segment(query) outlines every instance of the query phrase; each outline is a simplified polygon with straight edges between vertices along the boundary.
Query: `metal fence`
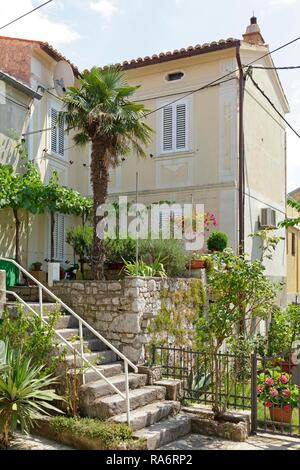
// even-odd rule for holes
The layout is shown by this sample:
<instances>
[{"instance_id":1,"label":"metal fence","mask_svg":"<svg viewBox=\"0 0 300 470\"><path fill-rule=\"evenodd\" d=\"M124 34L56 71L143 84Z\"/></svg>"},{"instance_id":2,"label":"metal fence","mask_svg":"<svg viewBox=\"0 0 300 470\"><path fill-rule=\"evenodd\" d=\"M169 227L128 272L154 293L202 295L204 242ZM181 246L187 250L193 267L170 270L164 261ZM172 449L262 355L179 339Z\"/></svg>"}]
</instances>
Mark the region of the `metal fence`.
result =
<instances>
[{"instance_id":1,"label":"metal fence","mask_svg":"<svg viewBox=\"0 0 300 470\"><path fill-rule=\"evenodd\" d=\"M196 403L213 406L217 406L221 409L251 411L251 433L263 432L296 437L300 437L300 398L299 393L300 367L293 364L291 357L285 361L277 357L260 357L255 354L249 355L236 355L228 353L213 354L208 352L198 352L190 349L167 347L152 347L152 365L162 366L162 373L165 378L180 379L183 385L182 390L182 399L185 404Z\"/></svg>"}]
</instances>

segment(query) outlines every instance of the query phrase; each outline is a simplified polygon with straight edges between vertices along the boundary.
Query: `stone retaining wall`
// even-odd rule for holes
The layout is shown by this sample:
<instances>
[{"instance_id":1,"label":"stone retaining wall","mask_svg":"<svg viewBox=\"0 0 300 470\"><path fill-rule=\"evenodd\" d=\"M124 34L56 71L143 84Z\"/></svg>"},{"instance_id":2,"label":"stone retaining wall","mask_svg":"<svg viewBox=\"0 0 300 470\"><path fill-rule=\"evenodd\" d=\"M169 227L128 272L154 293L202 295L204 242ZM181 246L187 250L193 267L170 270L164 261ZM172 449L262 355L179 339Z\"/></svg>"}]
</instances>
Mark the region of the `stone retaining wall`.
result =
<instances>
[{"instance_id":1,"label":"stone retaining wall","mask_svg":"<svg viewBox=\"0 0 300 470\"><path fill-rule=\"evenodd\" d=\"M148 323L161 311L161 293L164 292L164 302L172 302L171 293L181 290L189 290L193 279L168 279L164 280L155 278L126 278L122 280L98 282L92 281L63 281L55 283L52 291L76 312L87 321L101 334L113 344L131 360L135 363L144 363L144 346L149 340L147 333ZM170 293L170 300L166 293Z\"/></svg>"}]
</instances>

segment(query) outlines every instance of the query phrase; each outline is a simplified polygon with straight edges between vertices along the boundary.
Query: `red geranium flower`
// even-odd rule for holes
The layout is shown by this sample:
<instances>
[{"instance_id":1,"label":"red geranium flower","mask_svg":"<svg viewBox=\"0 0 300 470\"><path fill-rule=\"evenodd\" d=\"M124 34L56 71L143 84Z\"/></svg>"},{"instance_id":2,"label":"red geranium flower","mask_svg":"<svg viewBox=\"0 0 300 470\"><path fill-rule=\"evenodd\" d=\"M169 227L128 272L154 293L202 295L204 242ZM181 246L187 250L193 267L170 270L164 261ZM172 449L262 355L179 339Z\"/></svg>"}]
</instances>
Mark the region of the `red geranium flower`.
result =
<instances>
[{"instance_id":1,"label":"red geranium flower","mask_svg":"<svg viewBox=\"0 0 300 470\"><path fill-rule=\"evenodd\" d=\"M265 404L266 407L268 408L272 408L273 406L274 405L270 402L268 400Z\"/></svg>"},{"instance_id":2,"label":"red geranium flower","mask_svg":"<svg viewBox=\"0 0 300 470\"><path fill-rule=\"evenodd\" d=\"M285 389L282 393L284 394L282 395L288 398L292 397L291 396L291 391L289 389Z\"/></svg>"},{"instance_id":3,"label":"red geranium flower","mask_svg":"<svg viewBox=\"0 0 300 470\"><path fill-rule=\"evenodd\" d=\"M275 383L273 378L269 378L265 380L265 384L269 387L273 386L274 384Z\"/></svg>"},{"instance_id":4,"label":"red geranium flower","mask_svg":"<svg viewBox=\"0 0 300 470\"><path fill-rule=\"evenodd\" d=\"M263 386L259 386L257 387L257 391L259 394L263 393L264 389L264 387Z\"/></svg>"},{"instance_id":5,"label":"red geranium flower","mask_svg":"<svg viewBox=\"0 0 300 470\"><path fill-rule=\"evenodd\" d=\"M289 378L285 375L282 374L279 378L278 380L283 384L287 384L289 382Z\"/></svg>"}]
</instances>

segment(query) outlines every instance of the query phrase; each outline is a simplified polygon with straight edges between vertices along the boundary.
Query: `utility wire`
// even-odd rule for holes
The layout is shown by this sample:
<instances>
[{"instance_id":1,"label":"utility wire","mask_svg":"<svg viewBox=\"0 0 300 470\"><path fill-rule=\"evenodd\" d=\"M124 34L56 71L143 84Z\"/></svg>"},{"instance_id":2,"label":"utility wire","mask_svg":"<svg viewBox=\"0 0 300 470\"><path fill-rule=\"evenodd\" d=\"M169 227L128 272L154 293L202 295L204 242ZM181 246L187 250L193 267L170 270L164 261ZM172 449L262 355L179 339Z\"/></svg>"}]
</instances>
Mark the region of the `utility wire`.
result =
<instances>
[{"instance_id":1,"label":"utility wire","mask_svg":"<svg viewBox=\"0 0 300 470\"><path fill-rule=\"evenodd\" d=\"M271 70L291 70L300 69L300 66L287 66L279 67L273 66L275 67L259 66L252 66L253 69ZM245 67L247 66L242 66Z\"/></svg>"},{"instance_id":2,"label":"utility wire","mask_svg":"<svg viewBox=\"0 0 300 470\"><path fill-rule=\"evenodd\" d=\"M231 71L201 87L185 94L176 99L149 112L143 115L144 118L149 116L161 110L194 94L195 93L202 91L214 85L220 84L222 80L227 78L231 76L232 74L236 73L240 70L238 66L235 70ZM246 65L242 65L243 69L251 66L257 62L295 43L300 40L300 35L298 37L272 50L267 52L258 58L252 61ZM23 134L23 136L46 131L50 130L52 129L40 129L42 130L35 131L27 134ZM286 119L282 116L284 120Z\"/></svg>"},{"instance_id":3,"label":"utility wire","mask_svg":"<svg viewBox=\"0 0 300 470\"><path fill-rule=\"evenodd\" d=\"M193 94L201 91L206 89L211 86L224 79L239 71L239 66L236 69L214 80L206 85L199 88L193 91L188 93L181 97L150 112L145 114L144 117L151 115L160 110L164 109L169 106ZM298 37L280 46L273 50L267 52L260 57L252 61L246 65L242 65L242 69L246 68L268 56L273 54L295 43L300 40L300 35Z\"/></svg>"},{"instance_id":4,"label":"utility wire","mask_svg":"<svg viewBox=\"0 0 300 470\"><path fill-rule=\"evenodd\" d=\"M296 135L299 139L300 137L300 135L292 126L286 119L271 100L266 94L260 87L259 85L254 79L251 73L248 74L253 84L264 97L269 103L275 111L287 125Z\"/></svg>"},{"instance_id":5,"label":"utility wire","mask_svg":"<svg viewBox=\"0 0 300 470\"><path fill-rule=\"evenodd\" d=\"M48 0L48 1L38 6L24 14L20 16L6 24L0 27L0 31L1 30L11 25L25 17L38 10L44 6L45 6L50 3L54 1L55 0Z\"/></svg>"}]
</instances>

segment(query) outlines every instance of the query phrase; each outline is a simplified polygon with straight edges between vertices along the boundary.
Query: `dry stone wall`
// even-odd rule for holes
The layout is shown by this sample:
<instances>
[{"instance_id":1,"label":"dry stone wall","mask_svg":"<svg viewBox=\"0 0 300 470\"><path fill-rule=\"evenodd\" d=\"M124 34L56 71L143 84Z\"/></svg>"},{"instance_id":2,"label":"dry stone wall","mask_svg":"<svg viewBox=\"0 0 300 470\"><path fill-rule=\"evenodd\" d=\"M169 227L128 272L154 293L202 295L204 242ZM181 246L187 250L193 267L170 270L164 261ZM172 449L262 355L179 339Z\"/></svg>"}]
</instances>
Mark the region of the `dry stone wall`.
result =
<instances>
[{"instance_id":1,"label":"dry stone wall","mask_svg":"<svg viewBox=\"0 0 300 470\"><path fill-rule=\"evenodd\" d=\"M149 322L161 311L161 292L164 292L164 302L168 301L172 303L172 293L181 290L189 290L193 279L174 279L142 278L126 278L119 281L106 281L102 282L88 281L63 281L55 283L52 291L76 312L87 321L103 336L135 363L144 363L144 346L149 340L147 332ZM166 298L166 292L170 294L170 299Z\"/></svg>"}]
</instances>

